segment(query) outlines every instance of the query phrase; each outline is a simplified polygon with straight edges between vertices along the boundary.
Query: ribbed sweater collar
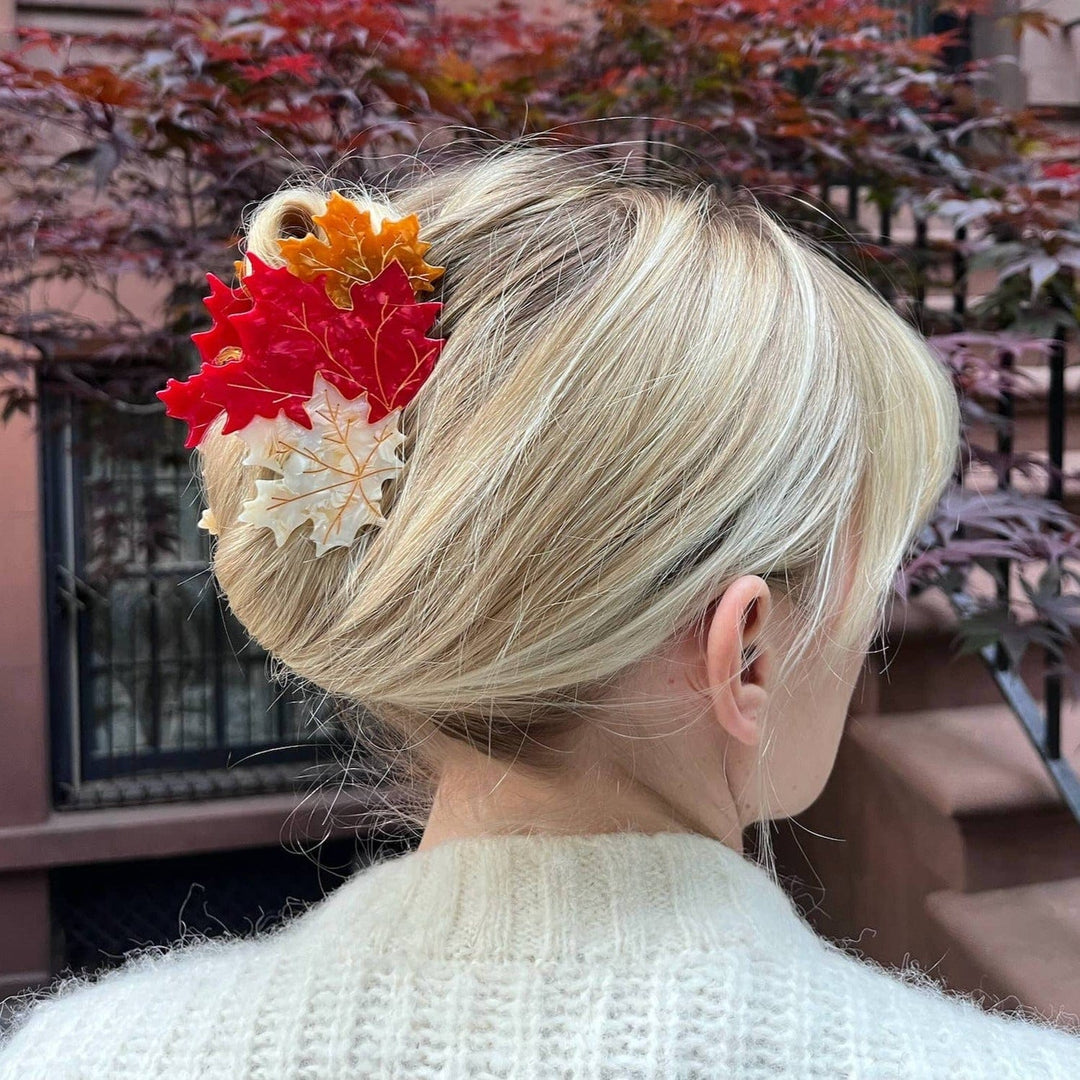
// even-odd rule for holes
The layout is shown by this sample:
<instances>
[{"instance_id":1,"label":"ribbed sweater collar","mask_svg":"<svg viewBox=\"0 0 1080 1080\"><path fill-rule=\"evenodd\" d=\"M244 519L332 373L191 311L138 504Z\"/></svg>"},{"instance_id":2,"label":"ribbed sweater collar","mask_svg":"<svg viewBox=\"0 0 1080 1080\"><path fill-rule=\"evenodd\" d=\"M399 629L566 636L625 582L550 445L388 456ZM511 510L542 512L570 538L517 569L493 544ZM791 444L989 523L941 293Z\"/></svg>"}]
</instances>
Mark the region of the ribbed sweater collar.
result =
<instances>
[{"instance_id":1,"label":"ribbed sweater collar","mask_svg":"<svg viewBox=\"0 0 1080 1080\"><path fill-rule=\"evenodd\" d=\"M434 959L476 957L493 960L589 959L741 946L766 950L822 947L783 891L762 868L715 839L698 834L619 832L583 835L506 835L463 838L379 861L353 876L301 920L304 932L336 941L338 947L418 955Z\"/></svg>"}]
</instances>

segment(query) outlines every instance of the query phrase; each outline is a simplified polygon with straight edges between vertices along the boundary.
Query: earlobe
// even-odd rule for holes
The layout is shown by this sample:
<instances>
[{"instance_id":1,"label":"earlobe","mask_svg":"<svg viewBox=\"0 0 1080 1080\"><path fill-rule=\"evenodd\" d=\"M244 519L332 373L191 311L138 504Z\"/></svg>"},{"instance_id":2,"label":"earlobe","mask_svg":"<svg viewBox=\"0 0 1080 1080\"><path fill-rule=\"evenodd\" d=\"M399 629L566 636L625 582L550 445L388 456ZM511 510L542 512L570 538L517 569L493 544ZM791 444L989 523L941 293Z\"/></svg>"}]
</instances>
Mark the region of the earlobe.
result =
<instances>
[{"instance_id":1,"label":"earlobe","mask_svg":"<svg viewBox=\"0 0 1080 1080\"><path fill-rule=\"evenodd\" d=\"M716 604L711 616L703 643L710 701L714 719L733 738L747 746L758 745L762 736L761 724L769 691L767 683L769 658L760 637L771 607L771 598L768 586L760 577L747 575L734 581Z\"/></svg>"}]
</instances>

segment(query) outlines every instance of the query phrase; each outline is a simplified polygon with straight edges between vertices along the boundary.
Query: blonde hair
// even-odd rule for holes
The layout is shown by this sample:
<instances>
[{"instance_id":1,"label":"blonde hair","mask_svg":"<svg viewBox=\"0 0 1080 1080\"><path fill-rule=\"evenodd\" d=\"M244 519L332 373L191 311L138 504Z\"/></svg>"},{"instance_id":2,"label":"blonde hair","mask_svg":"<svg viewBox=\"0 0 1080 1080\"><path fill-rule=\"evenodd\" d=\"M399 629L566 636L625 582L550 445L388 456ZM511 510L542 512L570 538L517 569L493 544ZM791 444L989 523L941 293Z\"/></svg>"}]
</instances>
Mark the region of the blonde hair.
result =
<instances>
[{"instance_id":1,"label":"blonde hair","mask_svg":"<svg viewBox=\"0 0 1080 1080\"><path fill-rule=\"evenodd\" d=\"M438 330L448 340L434 373L404 413L406 468L383 497L389 521L319 559L302 529L278 549L270 532L236 520L256 476L241 466L240 440L211 431L201 450L207 497L219 527L213 566L232 608L256 639L290 670L364 709L410 740L433 775L446 739L463 741L496 759L544 769L559 759L547 750L591 716L613 678L694 622L739 574L759 574L782 589L799 611L800 633L776 672L780 680L822 634L840 649L865 648L884 616L895 571L952 475L959 439L959 411L951 381L917 334L883 301L749 199L726 206L708 185L628 177L624 163L547 147L512 145L431 171L389 198L351 188L353 200L380 215L419 214L430 261L447 269L435 297L445 303ZM301 186L268 198L250 222L247 249L273 265L281 236L308 228L327 198L317 186ZM844 565L847 537L856 538L853 567Z\"/></svg>"}]
</instances>

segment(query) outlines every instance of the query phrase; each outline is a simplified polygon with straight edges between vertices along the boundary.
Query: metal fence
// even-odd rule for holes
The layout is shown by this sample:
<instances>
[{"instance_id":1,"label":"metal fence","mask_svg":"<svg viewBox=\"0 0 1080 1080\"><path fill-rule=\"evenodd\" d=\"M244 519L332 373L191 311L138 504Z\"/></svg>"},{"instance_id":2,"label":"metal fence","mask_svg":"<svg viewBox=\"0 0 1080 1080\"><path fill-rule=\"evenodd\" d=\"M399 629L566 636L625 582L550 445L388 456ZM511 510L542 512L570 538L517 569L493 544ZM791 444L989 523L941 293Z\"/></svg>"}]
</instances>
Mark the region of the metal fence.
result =
<instances>
[{"instance_id":1,"label":"metal fence","mask_svg":"<svg viewBox=\"0 0 1080 1080\"><path fill-rule=\"evenodd\" d=\"M999 644L985 646L980 652L995 682L1042 760L1064 801L1076 819L1080 823L1080 778L1064 752L1062 738L1063 679L1050 650L1045 650L1046 669L1042 677L1042 703L1037 700L1013 665L1004 646ZM1065 500L1064 476L1067 410L1065 378L1068 336L1065 326L1058 326L1048 358L1048 385L1046 403L1046 456L1049 467L1045 497L1062 505ZM1014 396L1006 390L997 410L1005 423L998 431L996 450L1005 461L1013 453L1011 423L1014 417ZM1012 589L1011 569L1006 562L1001 566L997 587L998 598L1006 603L1010 600ZM1007 466L998 482L999 489L1007 489L1012 481L1011 471ZM953 599L961 610L971 609L971 598L961 595ZM1011 366L1014 358L1007 354L1002 358L1002 366Z\"/></svg>"},{"instance_id":2,"label":"metal fence","mask_svg":"<svg viewBox=\"0 0 1080 1080\"><path fill-rule=\"evenodd\" d=\"M45 392L42 413L43 427L53 760L56 805L70 807L287 788L315 757L317 738L309 719L313 702L298 691L287 692L269 678L267 658L227 610L209 577L207 536L197 528L199 494L180 426L159 415L119 415L100 406Z\"/></svg>"}]
</instances>

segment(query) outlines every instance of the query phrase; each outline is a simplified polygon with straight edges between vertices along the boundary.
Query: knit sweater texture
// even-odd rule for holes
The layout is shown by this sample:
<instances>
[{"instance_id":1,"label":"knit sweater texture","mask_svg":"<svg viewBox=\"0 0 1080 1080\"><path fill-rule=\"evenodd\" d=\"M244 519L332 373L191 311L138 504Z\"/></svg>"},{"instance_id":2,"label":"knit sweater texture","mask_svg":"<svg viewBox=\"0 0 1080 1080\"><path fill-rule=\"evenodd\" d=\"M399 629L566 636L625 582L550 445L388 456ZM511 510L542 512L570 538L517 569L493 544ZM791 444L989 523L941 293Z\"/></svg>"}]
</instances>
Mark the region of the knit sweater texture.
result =
<instances>
[{"instance_id":1,"label":"knit sweater texture","mask_svg":"<svg viewBox=\"0 0 1080 1080\"><path fill-rule=\"evenodd\" d=\"M928 978L879 969L819 938L764 870L713 838L691 833L616 833L577 836L521 835L459 839L377 861L283 925L252 938L198 942L136 957L93 982L70 980L28 1006L0 1046L0 1080L299 1080L544 1078L807 1080L846 1078L930 1080L1076 1080L1080 1075L1080 1037L1041 1020L1000 1016L940 991Z\"/></svg>"}]
</instances>

